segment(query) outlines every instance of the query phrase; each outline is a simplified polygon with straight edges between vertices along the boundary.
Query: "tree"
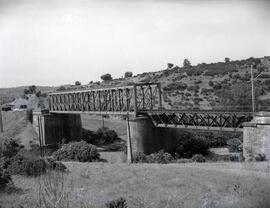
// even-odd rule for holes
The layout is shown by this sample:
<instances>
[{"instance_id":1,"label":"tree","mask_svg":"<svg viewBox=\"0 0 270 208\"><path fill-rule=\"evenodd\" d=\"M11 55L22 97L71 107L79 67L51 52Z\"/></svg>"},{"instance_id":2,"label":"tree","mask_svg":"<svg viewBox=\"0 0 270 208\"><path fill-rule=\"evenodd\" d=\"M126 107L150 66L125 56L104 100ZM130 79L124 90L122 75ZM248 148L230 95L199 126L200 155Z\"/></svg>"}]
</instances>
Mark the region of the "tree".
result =
<instances>
[{"instance_id":1,"label":"tree","mask_svg":"<svg viewBox=\"0 0 270 208\"><path fill-rule=\"evenodd\" d=\"M40 90L36 92L36 96L39 97L42 95L41 91Z\"/></svg>"},{"instance_id":2,"label":"tree","mask_svg":"<svg viewBox=\"0 0 270 208\"><path fill-rule=\"evenodd\" d=\"M125 72L124 77L127 78L134 76L133 75L133 73L131 72Z\"/></svg>"},{"instance_id":3,"label":"tree","mask_svg":"<svg viewBox=\"0 0 270 208\"><path fill-rule=\"evenodd\" d=\"M33 85L29 87L29 91L31 95L32 94L36 93L36 89L37 89L35 85Z\"/></svg>"},{"instance_id":4,"label":"tree","mask_svg":"<svg viewBox=\"0 0 270 208\"><path fill-rule=\"evenodd\" d=\"M24 93L25 95L28 94L35 94L36 93L36 89L37 89L35 85L31 85L33 86L29 86L28 89L24 89Z\"/></svg>"},{"instance_id":5,"label":"tree","mask_svg":"<svg viewBox=\"0 0 270 208\"><path fill-rule=\"evenodd\" d=\"M105 74L101 76L101 79L104 81L111 81L112 79L112 78L111 74Z\"/></svg>"},{"instance_id":6,"label":"tree","mask_svg":"<svg viewBox=\"0 0 270 208\"><path fill-rule=\"evenodd\" d=\"M224 61L225 59L225 63L229 63L230 62L230 58L226 57L225 57Z\"/></svg>"},{"instance_id":7,"label":"tree","mask_svg":"<svg viewBox=\"0 0 270 208\"><path fill-rule=\"evenodd\" d=\"M25 87L24 92L25 96L27 94L29 94L29 89L26 89Z\"/></svg>"},{"instance_id":8,"label":"tree","mask_svg":"<svg viewBox=\"0 0 270 208\"><path fill-rule=\"evenodd\" d=\"M67 89L63 86L61 86L57 89L55 90L58 91L63 91Z\"/></svg>"},{"instance_id":9,"label":"tree","mask_svg":"<svg viewBox=\"0 0 270 208\"><path fill-rule=\"evenodd\" d=\"M191 66L191 62L187 59L184 59L183 63L183 67L190 67Z\"/></svg>"},{"instance_id":10,"label":"tree","mask_svg":"<svg viewBox=\"0 0 270 208\"><path fill-rule=\"evenodd\" d=\"M167 63L167 68L169 69L173 67L175 65L171 63Z\"/></svg>"},{"instance_id":11,"label":"tree","mask_svg":"<svg viewBox=\"0 0 270 208\"><path fill-rule=\"evenodd\" d=\"M81 84L81 82L77 81L75 83L76 86L80 86Z\"/></svg>"}]
</instances>

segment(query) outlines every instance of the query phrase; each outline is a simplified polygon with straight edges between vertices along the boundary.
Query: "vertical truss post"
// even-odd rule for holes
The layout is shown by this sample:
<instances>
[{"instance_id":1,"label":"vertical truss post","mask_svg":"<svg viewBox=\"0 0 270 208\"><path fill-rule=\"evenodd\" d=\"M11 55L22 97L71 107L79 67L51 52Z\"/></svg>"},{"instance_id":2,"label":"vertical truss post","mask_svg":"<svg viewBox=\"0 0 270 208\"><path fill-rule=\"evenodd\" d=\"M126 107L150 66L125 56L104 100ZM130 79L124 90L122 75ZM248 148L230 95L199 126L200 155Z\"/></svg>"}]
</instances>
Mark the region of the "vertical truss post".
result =
<instances>
[{"instance_id":1,"label":"vertical truss post","mask_svg":"<svg viewBox=\"0 0 270 208\"><path fill-rule=\"evenodd\" d=\"M98 99L99 107L99 111L101 111L101 98L100 91L98 91Z\"/></svg>"},{"instance_id":2,"label":"vertical truss post","mask_svg":"<svg viewBox=\"0 0 270 208\"><path fill-rule=\"evenodd\" d=\"M161 89L161 85L159 82L157 85L158 95L159 103L159 107L161 110L162 106L162 100Z\"/></svg>"},{"instance_id":3,"label":"vertical truss post","mask_svg":"<svg viewBox=\"0 0 270 208\"><path fill-rule=\"evenodd\" d=\"M133 93L134 97L134 114L136 117L137 113L137 87L135 84L133 87L134 95Z\"/></svg>"},{"instance_id":4,"label":"vertical truss post","mask_svg":"<svg viewBox=\"0 0 270 208\"><path fill-rule=\"evenodd\" d=\"M151 85L149 85L150 95L150 108L152 111L153 107L153 94Z\"/></svg>"}]
</instances>

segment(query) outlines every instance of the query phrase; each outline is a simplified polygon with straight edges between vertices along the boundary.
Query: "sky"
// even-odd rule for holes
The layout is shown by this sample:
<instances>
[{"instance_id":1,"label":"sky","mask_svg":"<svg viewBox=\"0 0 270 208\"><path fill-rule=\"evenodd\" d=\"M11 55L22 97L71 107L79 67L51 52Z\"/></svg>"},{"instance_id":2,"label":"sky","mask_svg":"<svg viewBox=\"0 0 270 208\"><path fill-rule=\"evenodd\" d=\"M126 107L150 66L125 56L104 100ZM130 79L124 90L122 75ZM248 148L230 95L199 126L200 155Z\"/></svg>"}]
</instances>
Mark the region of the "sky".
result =
<instances>
[{"instance_id":1,"label":"sky","mask_svg":"<svg viewBox=\"0 0 270 208\"><path fill-rule=\"evenodd\" d=\"M181 66L185 58L189 59L193 65L203 62L207 63L223 61L226 56L233 60L244 59L251 57L261 57L270 55L270 1L256 0L236 0L232 1L212 0L191 1L183 0L65 0L0 0L0 87L8 87L32 85L43 85L47 86L69 84L73 84L77 79L85 85L91 81L99 81L102 74L111 73L114 78L122 77L125 71L131 71L135 74L165 69L169 62Z\"/></svg>"}]
</instances>

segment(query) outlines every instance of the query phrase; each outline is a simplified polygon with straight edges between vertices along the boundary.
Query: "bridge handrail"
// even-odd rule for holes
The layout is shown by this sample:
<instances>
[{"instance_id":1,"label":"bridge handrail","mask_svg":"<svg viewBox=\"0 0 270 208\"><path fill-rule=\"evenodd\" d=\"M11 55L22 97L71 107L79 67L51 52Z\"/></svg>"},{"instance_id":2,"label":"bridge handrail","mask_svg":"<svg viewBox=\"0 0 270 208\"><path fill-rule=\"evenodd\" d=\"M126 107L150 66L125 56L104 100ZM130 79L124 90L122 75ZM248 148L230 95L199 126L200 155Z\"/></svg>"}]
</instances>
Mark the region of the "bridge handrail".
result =
<instances>
[{"instance_id":1,"label":"bridge handrail","mask_svg":"<svg viewBox=\"0 0 270 208\"><path fill-rule=\"evenodd\" d=\"M141 86L152 85L156 85L160 83L151 82L147 82L149 83L137 83L130 85L115 87L108 87L92 89L76 90L65 91L57 92L53 92L48 94L49 96L52 95L57 95L73 93L81 93L93 91L99 91L110 90L127 89L133 89L134 87Z\"/></svg>"}]
</instances>

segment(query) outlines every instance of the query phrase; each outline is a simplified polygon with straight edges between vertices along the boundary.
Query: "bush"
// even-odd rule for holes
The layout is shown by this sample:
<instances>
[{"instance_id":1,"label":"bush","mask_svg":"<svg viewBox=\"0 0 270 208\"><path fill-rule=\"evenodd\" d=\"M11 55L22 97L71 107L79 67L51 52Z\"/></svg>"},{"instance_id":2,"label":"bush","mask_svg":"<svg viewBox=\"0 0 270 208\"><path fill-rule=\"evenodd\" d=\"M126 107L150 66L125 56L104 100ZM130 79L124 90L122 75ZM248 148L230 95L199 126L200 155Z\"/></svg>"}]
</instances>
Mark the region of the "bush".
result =
<instances>
[{"instance_id":1,"label":"bush","mask_svg":"<svg viewBox=\"0 0 270 208\"><path fill-rule=\"evenodd\" d=\"M127 203L125 198L121 197L120 198L107 202L106 205L107 208L127 208Z\"/></svg>"},{"instance_id":2,"label":"bush","mask_svg":"<svg viewBox=\"0 0 270 208\"><path fill-rule=\"evenodd\" d=\"M117 133L113 130L108 129L110 128L104 127L103 128L99 128L96 132L96 135L99 140L100 143L111 143L116 140L118 139Z\"/></svg>"},{"instance_id":3,"label":"bush","mask_svg":"<svg viewBox=\"0 0 270 208\"><path fill-rule=\"evenodd\" d=\"M111 74L105 74L101 76L101 79L104 81L108 81L112 80L112 78Z\"/></svg>"},{"instance_id":4,"label":"bush","mask_svg":"<svg viewBox=\"0 0 270 208\"><path fill-rule=\"evenodd\" d=\"M18 153L18 154L11 158L10 161L9 165L7 166L7 170L9 174L16 175L36 176L40 175L46 171L46 164L44 160L45 159L34 157L36 156L30 155L24 155L20 153Z\"/></svg>"},{"instance_id":5,"label":"bush","mask_svg":"<svg viewBox=\"0 0 270 208\"><path fill-rule=\"evenodd\" d=\"M200 87L197 85L193 86L195 85L187 87L187 91L190 91L199 92Z\"/></svg>"},{"instance_id":6,"label":"bush","mask_svg":"<svg viewBox=\"0 0 270 208\"><path fill-rule=\"evenodd\" d=\"M67 171L67 167L63 164L64 163L58 162L52 158L47 158L46 163L46 169L48 169L57 171L61 172L65 172Z\"/></svg>"},{"instance_id":7,"label":"bush","mask_svg":"<svg viewBox=\"0 0 270 208\"><path fill-rule=\"evenodd\" d=\"M94 132L83 128L82 131L82 140L86 141L87 143L95 145L99 144L99 139L96 133Z\"/></svg>"},{"instance_id":8,"label":"bush","mask_svg":"<svg viewBox=\"0 0 270 208\"><path fill-rule=\"evenodd\" d=\"M190 158L194 155L196 154L207 155L209 146L208 142L203 138L198 136L194 136L189 133L183 133L181 137L177 139L176 156L179 158Z\"/></svg>"},{"instance_id":9,"label":"bush","mask_svg":"<svg viewBox=\"0 0 270 208\"><path fill-rule=\"evenodd\" d=\"M187 84L182 82L174 82L167 85L167 86L163 88L165 91L181 90L182 91L186 89L187 88Z\"/></svg>"},{"instance_id":10,"label":"bush","mask_svg":"<svg viewBox=\"0 0 270 208\"><path fill-rule=\"evenodd\" d=\"M191 159L181 158L179 159L178 159L174 162L179 163L190 163L194 161Z\"/></svg>"},{"instance_id":11,"label":"bush","mask_svg":"<svg viewBox=\"0 0 270 208\"><path fill-rule=\"evenodd\" d=\"M230 155L230 161L235 162L239 162L244 160L242 154L236 153L232 153L234 154Z\"/></svg>"},{"instance_id":12,"label":"bush","mask_svg":"<svg viewBox=\"0 0 270 208\"><path fill-rule=\"evenodd\" d=\"M145 153L138 152L137 153L136 152L134 156L133 154L133 162L136 163L147 163L148 161L147 155L143 154Z\"/></svg>"},{"instance_id":13,"label":"bush","mask_svg":"<svg viewBox=\"0 0 270 208\"><path fill-rule=\"evenodd\" d=\"M255 156L255 160L258 161L266 161L266 157L265 154L259 154Z\"/></svg>"},{"instance_id":14,"label":"bush","mask_svg":"<svg viewBox=\"0 0 270 208\"><path fill-rule=\"evenodd\" d=\"M53 158L57 160L66 160L66 161L70 160L84 162L93 162L99 160L100 156L97 150L96 146L89 144L88 143L84 141L79 141L81 142L73 142L66 144L63 145L60 149L53 153Z\"/></svg>"},{"instance_id":15,"label":"bush","mask_svg":"<svg viewBox=\"0 0 270 208\"><path fill-rule=\"evenodd\" d=\"M12 156L16 155L20 148L18 143L13 139L6 139L3 144L3 148L2 153L3 156L9 158L14 157Z\"/></svg>"},{"instance_id":16,"label":"bush","mask_svg":"<svg viewBox=\"0 0 270 208\"><path fill-rule=\"evenodd\" d=\"M227 147L228 145L229 152L241 152L242 150L242 142L239 140L241 139L235 138L231 139L230 138L227 142Z\"/></svg>"},{"instance_id":17,"label":"bush","mask_svg":"<svg viewBox=\"0 0 270 208\"><path fill-rule=\"evenodd\" d=\"M174 158L170 153L164 152L164 150L160 150L159 152L153 153L149 155L147 155L143 153L139 152L135 154L133 158L133 162L138 163L157 163L166 164L171 162L175 159Z\"/></svg>"},{"instance_id":18,"label":"bush","mask_svg":"<svg viewBox=\"0 0 270 208\"><path fill-rule=\"evenodd\" d=\"M204 156L200 154L196 154L192 157L192 161L197 162L206 162L206 160Z\"/></svg>"},{"instance_id":19,"label":"bush","mask_svg":"<svg viewBox=\"0 0 270 208\"><path fill-rule=\"evenodd\" d=\"M127 78L134 76L133 75L133 73L131 72L125 72L124 77Z\"/></svg>"},{"instance_id":20,"label":"bush","mask_svg":"<svg viewBox=\"0 0 270 208\"><path fill-rule=\"evenodd\" d=\"M55 90L57 91L65 91L66 89L64 86L60 86L60 87Z\"/></svg>"},{"instance_id":21,"label":"bush","mask_svg":"<svg viewBox=\"0 0 270 208\"><path fill-rule=\"evenodd\" d=\"M11 176L3 169L0 167L0 191L4 190L7 186L9 184L12 182Z\"/></svg>"},{"instance_id":22,"label":"bush","mask_svg":"<svg viewBox=\"0 0 270 208\"><path fill-rule=\"evenodd\" d=\"M164 150L160 150L159 152L150 154L147 158L148 163L157 163L166 164L172 162L174 158L173 157L170 153L164 152Z\"/></svg>"},{"instance_id":23,"label":"bush","mask_svg":"<svg viewBox=\"0 0 270 208\"><path fill-rule=\"evenodd\" d=\"M218 83L214 85L213 88L214 90L218 90L222 88L222 85L219 83Z\"/></svg>"},{"instance_id":24,"label":"bush","mask_svg":"<svg viewBox=\"0 0 270 208\"><path fill-rule=\"evenodd\" d=\"M77 81L75 83L76 86L80 86L81 84L81 82Z\"/></svg>"}]
</instances>

